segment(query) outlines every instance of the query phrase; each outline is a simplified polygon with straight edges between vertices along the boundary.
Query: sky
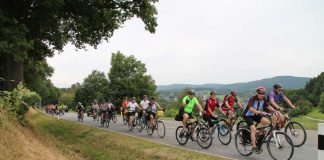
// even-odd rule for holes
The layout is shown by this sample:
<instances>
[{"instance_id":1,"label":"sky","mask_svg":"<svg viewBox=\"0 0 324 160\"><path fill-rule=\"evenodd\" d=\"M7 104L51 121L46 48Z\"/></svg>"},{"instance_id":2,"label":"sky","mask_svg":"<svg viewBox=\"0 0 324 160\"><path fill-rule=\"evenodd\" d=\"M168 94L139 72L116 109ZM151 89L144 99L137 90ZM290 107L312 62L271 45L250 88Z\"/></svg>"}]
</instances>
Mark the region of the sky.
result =
<instances>
[{"instance_id":1,"label":"sky","mask_svg":"<svg viewBox=\"0 0 324 160\"><path fill-rule=\"evenodd\" d=\"M108 74L110 67L111 53L119 51L126 55L133 55L139 60L146 64L147 74L151 74L157 85L174 84L178 83L193 84L216 83L228 84L238 82L245 82L284 75L307 77L315 77L324 71L324 0L250 0L246 1L236 0L160 0L156 5L158 12L158 26L154 35L144 29L144 24L139 18L134 18L124 23L122 28L115 31L113 36L108 42L104 41L95 49L89 45L86 50L78 50L71 44L65 45L63 53L57 53L52 57L47 59L48 63L56 70L50 79L56 87L70 87L72 83L80 82L94 70L98 70Z\"/></svg>"}]
</instances>

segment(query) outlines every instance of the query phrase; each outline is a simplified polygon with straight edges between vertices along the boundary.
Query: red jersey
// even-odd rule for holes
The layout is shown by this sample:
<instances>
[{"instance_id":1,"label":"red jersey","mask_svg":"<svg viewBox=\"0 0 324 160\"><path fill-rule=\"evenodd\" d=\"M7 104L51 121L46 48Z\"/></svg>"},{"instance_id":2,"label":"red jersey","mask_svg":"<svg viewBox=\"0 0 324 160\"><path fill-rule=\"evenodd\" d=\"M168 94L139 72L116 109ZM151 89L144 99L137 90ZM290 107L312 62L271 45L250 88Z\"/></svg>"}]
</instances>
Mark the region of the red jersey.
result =
<instances>
[{"instance_id":1,"label":"red jersey","mask_svg":"<svg viewBox=\"0 0 324 160\"><path fill-rule=\"evenodd\" d=\"M205 115L212 115L211 111L210 113L208 109L209 107L213 113L217 105L217 107L220 107L219 103L217 99L213 100L212 98L208 98L206 101L205 110L206 111Z\"/></svg>"},{"instance_id":2,"label":"red jersey","mask_svg":"<svg viewBox=\"0 0 324 160\"><path fill-rule=\"evenodd\" d=\"M128 104L128 101L127 100L123 100L122 105L123 108L126 108Z\"/></svg>"},{"instance_id":3,"label":"red jersey","mask_svg":"<svg viewBox=\"0 0 324 160\"><path fill-rule=\"evenodd\" d=\"M238 101L236 97L231 95L231 96L226 95L224 98L224 100L221 107L223 110L228 110L228 109L225 105L226 100L231 108L232 111L233 109L233 107L234 103L238 103L236 102Z\"/></svg>"}]
</instances>

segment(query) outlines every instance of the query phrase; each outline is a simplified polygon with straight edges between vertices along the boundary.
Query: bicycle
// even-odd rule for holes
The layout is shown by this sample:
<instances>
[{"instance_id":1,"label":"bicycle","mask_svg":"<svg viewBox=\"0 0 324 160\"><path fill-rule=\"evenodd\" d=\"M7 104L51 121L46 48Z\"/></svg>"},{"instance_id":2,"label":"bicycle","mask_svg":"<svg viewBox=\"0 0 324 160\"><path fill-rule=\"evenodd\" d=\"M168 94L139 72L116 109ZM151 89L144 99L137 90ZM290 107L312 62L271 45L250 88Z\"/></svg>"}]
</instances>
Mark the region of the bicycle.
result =
<instances>
[{"instance_id":1,"label":"bicycle","mask_svg":"<svg viewBox=\"0 0 324 160\"><path fill-rule=\"evenodd\" d=\"M208 149L211 145L212 143L212 139L213 139L211 134L207 128L207 126L206 122L203 121L198 118L202 115L201 114L200 112L198 116L197 114L197 120L196 120L193 122L188 122L186 125L187 130L184 129L182 125L177 127L175 134L176 134L176 138L177 142L181 145L185 145L188 141L189 137L192 141L194 141L193 136L195 133L197 137L197 142L200 147L204 149Z\"/></svg>"},{"instance_id":2,"label":"bicycle","mask_svg":"<svg viewBox=\"0 0 324 160\"><path fill-rule=\"evenodd\" d=\"M100 113L102 114L101 123L101 127L107 126L105 127L108 128L109 128L110 119L108 117L108 111L106 110L104 110Z\"/></svg>"},{"instance_id":3,"label":"bicycle","mask_svg":"<svg viewBox=\"0 0 324 160\"><path fill-rule=\"evenodd\" d=\"M158 135L160 138L164 138L166 132L164 122L163 124L163 120L162 122L157 115L155 117L154 115L153 126L150 125L150 121L148 119L146 122L146 130L148 134L149 135L151 136L153 134L154 130L157 130Z\"/></svg>"},{"instance_id":4,"label":"bicycle","mask_svg":"<svg viewBox=\"0 0 324 160\"><path fill-rule=\"evenodd\" d=\"M84 116L84 114L82 110L80 111L78 111L78 120L79 122L83 122Z\"/></svg>"},{"instance_id":5,"label":"bicycle","mask_svg":"<svg viewBox=\"0 0 324 160\"><path fill-rule=\"evenodd\" d=\"M228 145L231 141L232 137L230 130L230 129L227 124L222 122L224 121L219 120L218 116L216 119L212 119L214 125L211 130L211 135L213 135L214 134L216 129L217 129L218 133L217 133L219 141L224 145ZM208 124L207 126L208 130L210 128Z\"/></svg>"},{"instance_id":6,"label":"bicycle","mask_svg":"<svg viewBox=\"0 0 324 160\"><path fill-rule=\"evenodd\" d=\"M136 111L134 115L129 115L128 122L128 127L131 132L136 125L136 119L134 119L138 116L137 113Z\"/></svg>"},{"instance_id":7,"label":"bicycle","mask_svg":"<svg viewBox=\"0 0 324 160\"><path fill-rule=\"evenodd\" d=\"M265 142L267 144L267 148L268 152L272 159L291 159L294 153L294 146L292 141L288 135L275 129L274 128L272 122L268 125L263 127L259 127L257 128L256 139L256 145L262 153L263 151L262 146ZM249 128L247 127L245 128L241 128L235 135L235 146L237 150L240 154L244 156L248 156L252 154L252 144L250 136L251 132ZM286 149L289 151L282 153L274 153L278 150L279 151L284 151L282 150ZM267 114L265 115L271 119L271 114ZM288 157L284 157L282 156L287 156Z\"/></svg>"},{"instance_id":8,"label":"bicycle","mask_svg":"<svg viewBox=\"0 0 324 160\"><path fill-rule=\"evenodd\" d=\"M235 109L234 112L234 117L230 119L232 120L230 121L233 121L233 125L232 125L233 127L236 123L236 132L241 128L247 125L247 124L243 118L239 115L238 110L240 109ZM227 120L227 116L225 120L225 118L222 118L220 121L227 125L229 127L231 127L228 121ZM232 132L232 128L230 128L231 130Z\"/></svg>"},{"instance_id":9,"label":"bicycle","mask_svg":"<svg viewBox=\"0 0 324 160\"><path fill-rule=\"evenodd\" d=\"M299 147L303 145L306 141L307 137L307 133L303 126L299 123L294 121L290 118L288 114L293 110L291 109L282 109L283 115L284 116L279 119L279 123L276 124L276 130L280 131L280 129L284 128L284 133L286 133L293 141L294 147ZM258 125L257 123L256 126Z\"/></svg>"}]
</instances>

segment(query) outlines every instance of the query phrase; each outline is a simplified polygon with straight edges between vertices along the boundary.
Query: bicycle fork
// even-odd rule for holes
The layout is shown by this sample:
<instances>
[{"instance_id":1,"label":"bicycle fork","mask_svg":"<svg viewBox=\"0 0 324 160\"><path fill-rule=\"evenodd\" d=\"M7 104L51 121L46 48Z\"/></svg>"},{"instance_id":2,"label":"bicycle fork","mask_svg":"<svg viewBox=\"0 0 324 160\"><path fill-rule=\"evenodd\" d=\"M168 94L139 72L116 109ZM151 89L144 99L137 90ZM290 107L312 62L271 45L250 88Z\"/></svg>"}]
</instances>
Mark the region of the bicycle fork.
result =
<instances>
[{"instance_id":1,"label":"bicycle fork","mask_svg":"<svg viewBox=\"0 0 324 160\"><path fill-rule=\"evenodd\" d=\"M280 138L276 136L277 131L273 131L273 134L272 132L275 142L277 148L281 148L281 145L278 144L281 144Z\"/></svg>"}]
</instances>

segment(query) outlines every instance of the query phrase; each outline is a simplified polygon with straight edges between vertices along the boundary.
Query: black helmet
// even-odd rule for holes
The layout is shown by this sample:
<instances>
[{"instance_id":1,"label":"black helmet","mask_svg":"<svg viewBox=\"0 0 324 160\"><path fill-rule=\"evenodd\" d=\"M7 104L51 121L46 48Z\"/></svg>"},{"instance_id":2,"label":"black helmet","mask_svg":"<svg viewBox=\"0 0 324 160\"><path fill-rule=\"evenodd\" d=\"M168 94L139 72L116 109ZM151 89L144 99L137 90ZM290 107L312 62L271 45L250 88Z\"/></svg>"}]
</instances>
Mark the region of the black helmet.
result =
<instances>
[{"instance_id":1,"label":"black helmet","mask_svg":"<svg viewBox=\"0 0 324 160\"><path fill-rule=\"evenodd\" d=\"M195 94L194 90L189 90L188 93L190 95L194 95Z\"/></svg>"},{"instance_id":2,"label":"black helmet","mask_svg":"<svg viewBox=\"0 0 324 160\"><path fill-rule=\"evenodd\" d=\"M152 100L156 100L156 97L152 96L151 99Z\"/></svg>"},{"instance_id":3,"label":"black helmet","mask_svg":"<svg viewBox=\"0 0 324 160\"><path fill-rule=\"evenodd\" d=\"M216 91L212 90L210 93L210 95L215 94L216 94Z\"/></svg>"},{"instance_id":4,"label":"black helmet","mask_svg":"<svg viewBox=\"0 0 324 160\"><path fill-rule=\"evenodd\" d=\"M274 85L273 86L274 89L282 88L282 85L278 83Z\"/></svg>"}]
</instances>

